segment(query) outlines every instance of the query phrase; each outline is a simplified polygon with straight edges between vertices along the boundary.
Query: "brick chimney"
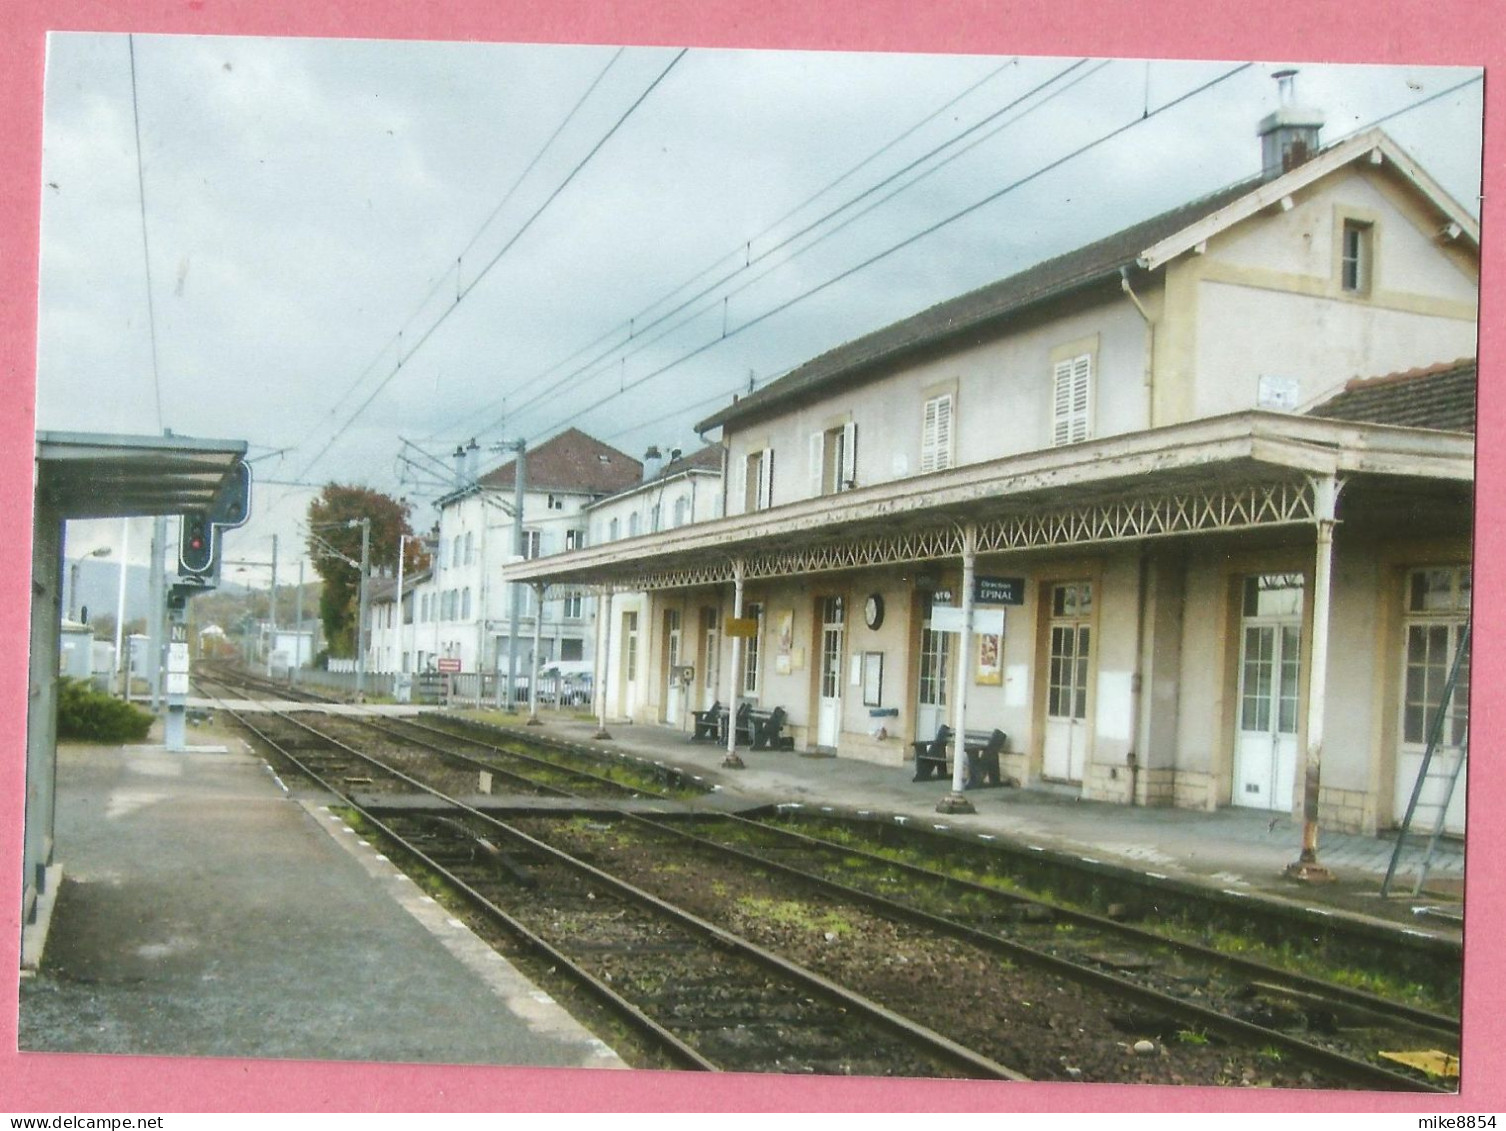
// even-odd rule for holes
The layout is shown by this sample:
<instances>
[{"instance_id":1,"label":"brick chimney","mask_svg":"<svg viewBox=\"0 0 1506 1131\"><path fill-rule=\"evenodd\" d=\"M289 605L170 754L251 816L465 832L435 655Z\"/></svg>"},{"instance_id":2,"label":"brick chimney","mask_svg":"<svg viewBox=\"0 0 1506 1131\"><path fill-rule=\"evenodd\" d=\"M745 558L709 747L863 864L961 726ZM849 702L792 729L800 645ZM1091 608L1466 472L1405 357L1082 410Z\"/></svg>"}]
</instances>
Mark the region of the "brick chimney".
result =
<instances>
[{"instance_id":1,"label":"brick chimney","mask_svg":"<svg viewBox=\"0 0 1506 1131\"><path fill-rule=\"evenodd\" d=\"M1303 164L1317 152L1320 146L1319 134L1325 122L1319 111L1299 106L1295 101L1295 69L1283 69L1272 74L1278 83L1279 107L1260 122L1257 132L1262 141L1262 174L1264 179L1270 180Z\"/></svg>"}]
</instances>

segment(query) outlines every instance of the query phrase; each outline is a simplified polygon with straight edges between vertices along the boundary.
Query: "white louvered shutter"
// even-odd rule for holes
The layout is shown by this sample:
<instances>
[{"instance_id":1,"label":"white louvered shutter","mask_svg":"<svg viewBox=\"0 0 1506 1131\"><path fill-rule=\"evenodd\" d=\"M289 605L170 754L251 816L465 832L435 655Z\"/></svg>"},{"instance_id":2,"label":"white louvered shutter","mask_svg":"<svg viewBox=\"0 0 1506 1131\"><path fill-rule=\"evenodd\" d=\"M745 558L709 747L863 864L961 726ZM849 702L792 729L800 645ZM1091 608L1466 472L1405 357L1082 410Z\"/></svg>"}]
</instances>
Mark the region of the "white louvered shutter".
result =
<instances>
[{"instance_id":1,"label":"white louvered shutter","mask_svg":"<svg viewBox=\"0 0 1506 1131\"><path fill-rule=\"evenodd\" d=\"M849 422L843 426L842 437L842 456L838 489L846 490L856 483L856 422Z\"/></svg>"},{"instance_id":2,"label":"white louvered shutter","mask_svg":"<svg viewBox=\"0 0 1506 1131\"><path fill-rule=\"evenodd\" d=\"M1052 445L1056 446L1080 442L1091 437L1092 377L1092 357L1088 353L1057 363L1054 368Z\"/></svg>"},{"instance_id":3,"label":"white louvered shutter","mask_svg":"<svg viewBox=\"0 0 1506 1131\"><path fill-rule=\"evenodd\" d=\"M920 471L923 473L945 469L951 466L952 394L945 394L929 400L925 403Z\"/></svg>"},{"instance_id":4,"label":"white louvered shutter","mask_svg":"<svg viewBox=\"0 0 1506 1131\"><path fill-rule=\"evenodd\" d=\"M772 492L773 448L767 448L762 451L759 466L758 494L757 503L758 509L765 509L771 506Z\"/></svg>"},{"instance_id":5,"label":"white louvered shutter","mask_svg":"<svg viewBox=\"0 0 1506 1131\"><path fill-rule=\"evenodd\" d=\"M819 496L823 493L824 433L820 432L810 434L809 443L809 467L810 493L813 498Z\"/></svg>"},{"instance_id":6,"label":"white louvered shutter","mask_svg":"<svg viewBox=\"0 0 1506 1131\"><path fill-rule=\"evenodd\" d=\"M746 510L747 490L747 461L745 457L731 461L732 482L729 497L741 510Z\"/></svg>"}]
</instances>

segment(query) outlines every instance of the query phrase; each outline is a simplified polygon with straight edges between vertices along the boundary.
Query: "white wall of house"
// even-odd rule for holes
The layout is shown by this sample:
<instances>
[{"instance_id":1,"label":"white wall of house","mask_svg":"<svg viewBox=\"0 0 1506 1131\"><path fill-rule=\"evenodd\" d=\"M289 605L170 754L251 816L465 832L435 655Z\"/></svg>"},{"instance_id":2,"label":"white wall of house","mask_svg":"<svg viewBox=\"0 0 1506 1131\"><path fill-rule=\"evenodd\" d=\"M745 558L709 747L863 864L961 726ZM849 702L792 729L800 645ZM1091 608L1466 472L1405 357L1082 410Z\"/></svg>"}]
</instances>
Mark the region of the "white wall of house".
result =
<instances>
[{"instance_id":1,"label":"white wall of house","mask_svg":"<svg viewBox=\"0 0 1506 1131\"><path fill-rule=\"evenodd\" d=\"M722 497L719 473L696 469L648 482L594 503L587 508L589 545L598 545L635 536L667 530L721 516Z\"/></svg>"},{"instance_id":2,"label":"white wall of house","mask_svg":"<svg viewBox=\"0 0 1506 1131\"><path fill-rule=\"evenodd\" d=\"M465 672L505 670L509 662L512 589L498 579L502 566L516 555L511 491L474 492L448 501L440 508L438 549L433 560L433 577L417 590L416 650L429 656L459 657ZM586 539L588 494L541 490L525 492L523 519L526 556L535 557L561 553ZM543 659L591 657L594 610L590 597L577 602L553 598L545 599L539 631ZM532 591L525 588L520 595L519 663L525 668L531 661L538 604Z\"/></svg>"}]
</instances>

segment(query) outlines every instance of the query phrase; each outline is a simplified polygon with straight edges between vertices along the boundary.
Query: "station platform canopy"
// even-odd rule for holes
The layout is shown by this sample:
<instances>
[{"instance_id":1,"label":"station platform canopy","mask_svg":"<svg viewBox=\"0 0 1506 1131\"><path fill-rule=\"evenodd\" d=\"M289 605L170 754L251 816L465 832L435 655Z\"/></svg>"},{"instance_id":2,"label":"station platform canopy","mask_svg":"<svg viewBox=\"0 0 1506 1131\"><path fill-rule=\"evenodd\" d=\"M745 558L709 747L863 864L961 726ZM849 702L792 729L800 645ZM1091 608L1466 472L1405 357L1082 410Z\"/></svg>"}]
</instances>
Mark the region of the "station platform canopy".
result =
<instances>
[{"instance_id":1,"label":"station platform canopy","mask_svg":"<svg viewBox=\"0 0 1506 1131\"><path fill-rule=\"evenodd\" d=\"M64 519L78 519L173 515L206 510L228 472L247 452L246 442L176 436L129 436L84 433L42 432L36 438L37 494L39 509L50 511Z\"/></svg>"},{"instance_id":2,"label":"station platform canopy","mask_svg":"<svg viewBox=\"0 0 1506 1131\"><path fill-rule=\"evenodd\" d=\"M32 600L29 634L25 820L23 839L23 964L29 954L39 954L55 886L56 867L52 857L56 781L57 709L63 609L62 603L66 524L74 520L165 516L207 512L219 491L236 472L248 449L247 442L167 435L143 436L39 431L36 435L31 564Z\"/></svg>"}]
</instances>

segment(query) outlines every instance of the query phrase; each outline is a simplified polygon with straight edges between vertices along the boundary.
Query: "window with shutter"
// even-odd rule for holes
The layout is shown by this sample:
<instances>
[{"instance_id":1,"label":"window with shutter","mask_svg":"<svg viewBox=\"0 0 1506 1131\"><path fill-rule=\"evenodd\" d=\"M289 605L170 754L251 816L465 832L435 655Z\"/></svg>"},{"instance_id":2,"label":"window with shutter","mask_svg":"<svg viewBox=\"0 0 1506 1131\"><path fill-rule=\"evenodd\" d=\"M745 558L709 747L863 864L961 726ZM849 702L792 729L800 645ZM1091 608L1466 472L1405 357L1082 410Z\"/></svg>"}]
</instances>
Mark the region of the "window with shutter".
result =
<instances>
[{"instance_id":1,"label":"window with shutter","mask_svg":"<svg viewBox=\"0 0 1506 1131\"><path fill-rule=\"evenodd\" d=\"M766 509L772 505L773 449L767 448L760 453L759 458L757 488L756 509Z\"/></svg>"},{"instance_id":2,"label":"window with shutter","mask_svg":"<svg viewBox=\"0 0 1506 1131\"><path fill-rule=\"evenodd\" d=\"M1092 378L1092 354L1082 354L1056 363L1053 369L1053 423L1051 444L1057 446L1080 442L1091 438Z\"/></svg>"},{"instance_id":3,"label":"window with shutter","mask_svg":"<svg viewBox=\"0 0 1506 1131\"><path fill-rule=\"evenodd\" d=\"M952 465L952 435L953 395L948 393L926 400L924 408L920 468L922 473L946 469Z\"/></svg>"},{"instance_id":4,"label":"window with shutter","mask_svg":"<svg viewBox=\"0 0 1506 1131\"><path fill-rule=\"evenodd\" d=\"M810 435L810 493L815 496L839 493L856 487L856 424L851 422Z\"/></svg>"}]
</instances>

